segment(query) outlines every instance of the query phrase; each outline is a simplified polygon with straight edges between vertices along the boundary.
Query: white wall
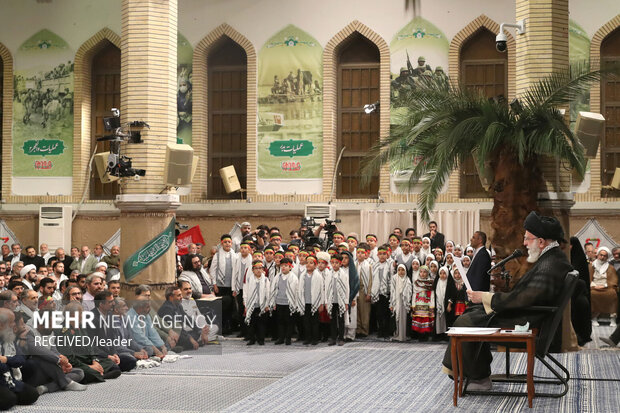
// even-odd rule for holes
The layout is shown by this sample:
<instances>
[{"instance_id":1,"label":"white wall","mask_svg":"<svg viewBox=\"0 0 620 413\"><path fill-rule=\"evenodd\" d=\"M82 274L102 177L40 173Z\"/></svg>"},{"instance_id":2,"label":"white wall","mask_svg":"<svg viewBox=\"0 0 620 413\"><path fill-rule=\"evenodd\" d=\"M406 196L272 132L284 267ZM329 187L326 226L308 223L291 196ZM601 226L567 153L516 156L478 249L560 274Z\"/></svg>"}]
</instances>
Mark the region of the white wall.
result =
<instances>
[{"instance_id":1,"label":"white wall","mask_svg":"<svg viewBox=\"0 0 620 413\"><path fill-rule=\"evenodd\" d=\"M0 42L8 48L13 55L23 42L42 29L48 29L64 39L75 52L84 42L103 28L108 27L115 32L120 35L121 31L121 0L53 0L49 3L38 3L34 0L0 0Z\"/></svg>"}]
</instances>

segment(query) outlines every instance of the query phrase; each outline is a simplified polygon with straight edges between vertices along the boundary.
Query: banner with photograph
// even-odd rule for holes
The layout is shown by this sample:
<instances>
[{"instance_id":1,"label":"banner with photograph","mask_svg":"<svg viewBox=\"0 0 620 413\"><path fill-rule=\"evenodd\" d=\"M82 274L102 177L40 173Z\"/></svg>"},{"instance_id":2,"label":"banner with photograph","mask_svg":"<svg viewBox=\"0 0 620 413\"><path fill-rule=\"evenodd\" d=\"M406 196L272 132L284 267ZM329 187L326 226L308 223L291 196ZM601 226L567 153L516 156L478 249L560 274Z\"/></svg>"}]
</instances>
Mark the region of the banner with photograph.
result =
<instances>
[{"instance_id":1,"label":"banner with photograph","mask_svg":"<svg viewBox=\"0 0 620 413\"><path fill-rule=\"evenodd\" d=\"M258 62L258 179L305 179L322 177L322 154L323 150L322 121L322 91L323 85L322 62L322 48L314 38L293 25L289 25L269 39L259 51Z\"/></svg>"},{"instance_id":2,"label":"banner with photograph","mask_svg":"<svg viewBox=\"0 0 620 413\"><path fill-rule=\"evenodd\" d=\"M21 44L16 54L15 65L13 107L13 176L28 177L72 176L73 159L73 124L74 66L73 61L74 53L63 39L48 30L42 30Z\"/></svg>"},{"instance_id":3,"label":"banner with photograph","mask_svg":"<svg viewBox=\"0 0 620 413\"><path fill-rule=\"evenodd\" d=\"M401 124L402 108L404 104L403 99L407 91L414 89L424 77L438 77L447 79L449 47L449 42L444 33L435 25L420 17L416 17L395 34L390 44L391 56L391 125ZM417 184L409 188L410 170L397 170L393 165L392 170L391 187L393 192L406 192L417 193L421 191L421 185ZM415 159L411 165L412 169L422 159ZM447 182L442 191L447 191Z\"/></svg>"},{"instance_id":4,"label":"banner with photograph","mask_svg":"<svg viewBox=\"0 0 620 413\"><path fill-rule=\"evenodd\" d=\"M590 39L586 31L574 20L569 19L569 62L572 64L580 64L589 63L590 57ZM574 130L579 111L590 111L590 95L589 91L584 91L575 98L570 104L570 127ZM572 176L571 192L586 193L590 189L591 183L591 160L587 160L585 175L582 180L574 169Z\"/></svg>"},{"instance_id":5,"label":"banner with photograph","mask_svg":"<svg viewBox=\"0 0 620 413\"><path fill-rule=\"evenodd\" d=\"M178 81L177 88L177 138L184 144L192 145L192 70L193 48L187 39L180 33L178 33L177 42L177 77Z\"/></svg>"}]
</instances>

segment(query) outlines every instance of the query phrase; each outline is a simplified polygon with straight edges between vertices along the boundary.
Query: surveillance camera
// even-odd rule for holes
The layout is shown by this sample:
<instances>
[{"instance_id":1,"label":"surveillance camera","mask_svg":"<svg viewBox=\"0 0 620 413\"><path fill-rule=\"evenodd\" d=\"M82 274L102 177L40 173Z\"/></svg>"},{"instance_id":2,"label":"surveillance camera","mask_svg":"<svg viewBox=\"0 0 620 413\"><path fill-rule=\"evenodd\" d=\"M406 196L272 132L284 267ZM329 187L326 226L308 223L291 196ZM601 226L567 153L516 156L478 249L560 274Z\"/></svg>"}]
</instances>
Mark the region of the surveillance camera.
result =
<instances>
[{"instance_id":1,"label":"surveillance camera","mask_svg":"<svg viewBox=\"0 0 620 413\"><path fill-rule=\"evenodd\" d=\"M498 33L496 37L496 50L499 52L506 52L507 48L507 36L503 33Z\"/></svg>"}]
</instances>

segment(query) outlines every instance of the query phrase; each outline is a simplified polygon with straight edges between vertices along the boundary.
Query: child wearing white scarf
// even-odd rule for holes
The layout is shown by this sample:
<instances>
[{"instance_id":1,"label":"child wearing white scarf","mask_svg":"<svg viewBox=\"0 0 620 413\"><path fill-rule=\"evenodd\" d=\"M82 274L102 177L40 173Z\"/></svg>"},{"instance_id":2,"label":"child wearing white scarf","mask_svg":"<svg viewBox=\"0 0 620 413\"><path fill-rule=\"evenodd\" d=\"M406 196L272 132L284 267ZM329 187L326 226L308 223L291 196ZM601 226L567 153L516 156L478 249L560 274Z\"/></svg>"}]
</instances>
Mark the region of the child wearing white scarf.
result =
<instances>
[{"instance_id":1,"label":"child wearing white scarf","mask_svg":"<svg viewBox=\"0 0 620 413\"><path fill-rule=\"evenodd\" d=\"M402 263L397 268L397 273L392 277L390 285L390 309L394 315L396 323L396 330L394 334L393 340L398 341L406 341L407 335L407 315L411 308L412 284L407 275L407 269Z\"/></svg>"}]
</instances>

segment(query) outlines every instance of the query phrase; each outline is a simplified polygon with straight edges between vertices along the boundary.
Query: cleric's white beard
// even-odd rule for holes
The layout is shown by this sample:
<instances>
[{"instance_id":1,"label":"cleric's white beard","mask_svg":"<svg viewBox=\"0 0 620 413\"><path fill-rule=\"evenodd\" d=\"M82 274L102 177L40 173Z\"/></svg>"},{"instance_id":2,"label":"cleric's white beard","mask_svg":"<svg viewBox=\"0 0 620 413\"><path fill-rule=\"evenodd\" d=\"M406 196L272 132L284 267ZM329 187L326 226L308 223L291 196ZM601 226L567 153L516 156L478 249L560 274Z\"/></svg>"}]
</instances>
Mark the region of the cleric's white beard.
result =
<instances>
[{"instance_id":1,"label":"cleric's white beard","mask_svg":"<svg viewBox=\"0 0 620 413\"><path fill-rule=\"evenodd\" d=\"M528 263L536 263L539 258L541 253L541 249L536 245L532 245L532 247L527 247L528 251L528 255L527 260Z\"/></svg>"}]
</instances>

